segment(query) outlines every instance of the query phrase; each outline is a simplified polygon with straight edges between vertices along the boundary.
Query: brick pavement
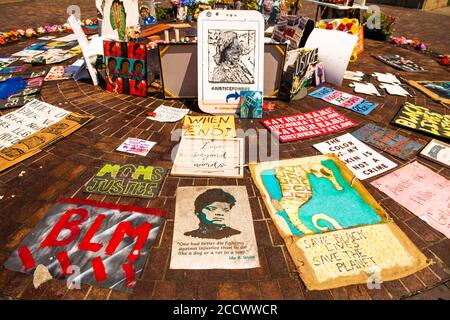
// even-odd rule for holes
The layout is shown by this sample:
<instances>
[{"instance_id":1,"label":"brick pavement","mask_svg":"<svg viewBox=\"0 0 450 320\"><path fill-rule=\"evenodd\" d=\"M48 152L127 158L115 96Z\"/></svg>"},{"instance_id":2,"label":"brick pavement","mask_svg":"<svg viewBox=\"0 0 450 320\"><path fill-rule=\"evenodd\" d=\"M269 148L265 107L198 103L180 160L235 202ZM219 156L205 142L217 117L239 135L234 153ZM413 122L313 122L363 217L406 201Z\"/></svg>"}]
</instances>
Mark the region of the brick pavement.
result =
<instances>
[{"instance_id":1,"label":"brick pavement","mask_svg":"<svg viewBox=\"0 0 450 320\"><path fill-rule=\"evenodd\" d=\"M372 187L367 179L363 183L409 237L435 264L411 276L383 283L381 290L368 290L363 284L322 291L307 291L299 277L279 235L248 172L243 179L219 179L167 177L158 198L151 200L93 195L82 193L83 186L105 161L140 163L171 167L170 151L177 142L170 141L171 132L182 124L157 123L146 119L145 114L164 102L157 96L145 98L110 94L85 82L46 82L42 91L42 100L75 112L94 114L96 119L75 133L33 157L11 168L0 175L0 239L0 264L4 262L12 251L48 211L59 197L72 197L148 207L164 207L170 214L150 253L141 278L132 294L84 285L78 290L67 290L64 281L53 280L34 290L30 276L0 268L0 297L8 299L309 299L390 299L447 297L450 278L450 241L418 218ZM259 251L261 268L248 270L168 270L172 238L176 186L196 186L198 185L245 185L250 199ZM430 58L415 52L368 40L365 53L348 69L369 72L398 72L371 57L370 53L397 53L407 55L428 68L427 79L449 79L449 70ZM373 97L367 98L381 104L367 117L341 109L338 110L360 124L373 122L386 126L405 100L445 113L449 111L419 93L415 99L389 96L385 98ZM128 136L157 141L158 145L145 158L119 153L113 150ZM311 145L334 135L281 144L280 155L282 159L319 154ZM289 104L277 103L278 108L266 116L272 117L310 111L327 106L325 102L309 97ZM450 179L450 170L422 158L403 161L384 153L383 155L400 165L416 160ZM237 128L263 128L259 121L236 119ZM0 49L3 55L17 51L35 40L28 40ZM391 127L401 134L422 141L429 141L427 137L405 130ZM167 102L163 104L185 108L182 101ZM410 79L420 79L425 75L407 74ZM351 92L345 81L340 90Z\"/></svg>"}]
</instances>

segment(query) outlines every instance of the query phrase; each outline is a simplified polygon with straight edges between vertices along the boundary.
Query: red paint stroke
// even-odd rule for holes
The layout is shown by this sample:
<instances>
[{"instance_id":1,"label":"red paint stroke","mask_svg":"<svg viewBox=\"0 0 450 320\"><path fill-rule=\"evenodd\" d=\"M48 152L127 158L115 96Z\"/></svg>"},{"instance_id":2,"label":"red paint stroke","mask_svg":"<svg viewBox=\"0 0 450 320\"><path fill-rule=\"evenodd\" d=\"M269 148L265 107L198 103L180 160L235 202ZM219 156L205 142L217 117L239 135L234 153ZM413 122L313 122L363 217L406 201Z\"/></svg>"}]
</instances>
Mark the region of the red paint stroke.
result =
<instances>
[{"instance_id":1,"label":"red paint stroke","mask_svg":"<svg viewBox=\"0 0 450 320\"><path fill-rule=\"evenodd\" d=\"M89 228L81 242L79 244L77 249L89 251L96 252L101 249L103 245L99 243L95 243L91 242L92 238L96 235L95 234L101 226L101 225L103 221L106 216L102 214L99 214L94 222L90 228Z\"/></svg>"},{"instance_id":2,"label":"red paint stroke","mask_svg":"<svg viewBox=\"0 0 450 320\"><path fill-rule=\"evenodd\" d=\"M122 267L124 274L126 282L126 286L129 287L131 287L135 285L136 284L135 275L135 271L133 265L129 263L125 264L123 264Z\"/></svg>"},{"instance_id":3,"label":"red paint stroke","mask_svg":"<svg viewBox=\"0 0 450 320\"><path fill-rule=\"evenodd\" d=\"M33 257L28 247L26 246L25 246L18 249L18 253L19 257L21 260L25 270L33 269L35 266L35 262Z\"/></svg>"},{"instance_id":4,"label":"red paint stroke","mask_svg":"<svg viewBox=\"0 0 450 320\"><path fill-rule=\"evenodd\" d=\"M90 200L70 198L61 198L58 202L77 205L88 205L96 207L114 210L127 211L139 213L148 214L164 217L168 214L165 210L157 208L145 208L134 206L106 203Z\"/></svg>"},{"instance_id":5,"label":"red paint stroke","mask_svg":"<svg viewBox=\"0 0 450 320\"><path fill-rule=\"evenodd\" d=\"M47 247L66 246L78 237L80 233L80 229L79 225L88 219L89 215L87 210L82 208L76 208L67 211L62 215L60 219L55 225L45 239L41 242L40 247L42 248ZM59 235L63 229L70 230L70 235L66 238L62 240L58 240ZM74 215L78 216L80 218L71 220Z\"/></svg>"},{"instance_id":6,"label":"red paint stroke","mask_svg":"<svg viewBox=\"0 0 450 320\"><path fill-rule=\"evenodd\" d=\"M144 223L135 229L129 221L125 221L118 224L110 241L105 249L105 253L108 255L112 255L122 241L125 235L134 238L138 237L134 246L127 259L133 263L139 256L142 248L146 242L152 227L152 224L148 223Z\"/></svg>"},{"instance_id":7,"label":"red paint stroke","mask_svg":"<svg viewBox=\"0 0 450 320\"><path fill-rule=\"evenodd\" d=\"M91 260L92 265L95 277L97 282L101 282L105 280L107 278L104 265L101 257L96 257Z\"/></svg>"},{"instance_id":8,"label":"red paint stroke","mask_svg":"<svg viewBox=\"0 0 450 320\"><path fill-rule=\"evenodd\" d=\"M71 266L71 264L67 251L63 251L56 254L56 258L58 259L63 275L67 276L73 273L73 269L72 272L70 272L68 271Z\"/></svg>"}]
</instances>

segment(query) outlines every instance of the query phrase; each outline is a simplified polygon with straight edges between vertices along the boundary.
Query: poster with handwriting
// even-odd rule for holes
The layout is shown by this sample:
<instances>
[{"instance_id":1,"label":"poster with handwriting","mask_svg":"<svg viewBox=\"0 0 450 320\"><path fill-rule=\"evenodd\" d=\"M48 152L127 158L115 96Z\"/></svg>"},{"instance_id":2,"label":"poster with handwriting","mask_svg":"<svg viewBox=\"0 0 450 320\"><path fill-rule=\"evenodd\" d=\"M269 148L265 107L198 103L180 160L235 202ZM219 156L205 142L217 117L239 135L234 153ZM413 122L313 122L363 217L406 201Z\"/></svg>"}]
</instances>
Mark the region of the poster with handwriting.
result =
<instances>
[{"instance_id":1,"label":"poster with handwriting","mask_svg":"<svg viewBox=\"0 0 450 320\"><path fill-rule=\"evenodd\" d=\"M57 122L70 113L70 112L60 108L38 100L34 100L19 109L0 117L0 150L11 146L23 139Z\"/></svg>"},{"instance_id":2,"label":"poster with handwriting","mask_svg":"<svg viewBox=\"0 0 450 320\"><path fill-rule=\"evenodd\" d=\"M155 166L149 166L130 164L116 164L106 163L92 179L90 180L85 189L86 193L100 194L114 196L125 196L143 198L155 198L158 194L167 172L166 168Z\"/></svg>"},{"instance_id":3,"label":"poster with handwriting","mask_svg":"<svg viewBox=\"0 0 450 320\"><path fill-rule=\"evenodd\" d=\"M392 121L393 124L416 131L423 134L430 135L444 141L450 141L450 114L443 114L429 109L425 107L419 106L406 102L400 109Z\"/></svg>"},{"instance_id":4,"label":"poster with handwriting","mask_svg":"<svg viewBox=\"0 0 450 320\"><path fill-rule=\"evenodd\" d=\"M184 118L183 129L183 136L207 137L212 138L232 138L236 137L235 123L234 116L187 116Z\"/></svg>"},{"instance_id":5,"label":"poster with handwriting","mask_svg":"<svg viewBox=\"0 0 450 320\"><path fill-rule=\"evenodd\" d=\"M181 187L177 189L174 232L170 265L170 269L245 269L259 267L258 251L253 224L252 215L246 187L242 186L203 186L201 187Z\"/></svg>"},{"instance_id":6,"label":"poster with handwriting","mask_svg":"<svg viewBox=\"0 0 450 320\"><path fill-rule=\"evenodd\" d=\"M426 222L431 226L442 233L448 238L450 238L450 180L432 171L432 170L418 162L413 162L397 170L374 181L371 184Z\"/></svg>"},{"instance_id":7,"label":"poster with handwriting","mask_svg":"<svg viewBox=\"0 0 450 320\"><path fill-rule=\"evenodd\" d=\"M349 133L314 145L315 148L324 154L331 153L335 153L355 175L358 179L362 180L373 177L396 167L396 164L369 147L357 139Z\"/></svg>"},{"instance_id":8,"label":"poster with handwriting","mask_svg":"<svg viewBox=\"0 0 450 320\"><path fill-rule=\"evenodd\" d=\"M240 138L214 139L187 137L183 137L179 145L171 172L171 175L180 176L197 176L218 177L243 178L244 152L244 140Z\"/></svg>"},{"instance_id":9,"label":"poster with handwriting","mask_svg":"<svg viewBox=\"0 0 450 320\"><path fill-rule=\"evenodd\" d=\"M341 114L331 107L320 109L320 110L288 116L261 120L262 124L269 129L272 133L276 135L281 142L286 142L309 138L323 135L347 129L357 125L355 122Z\"/></svg>"}]
</instances>

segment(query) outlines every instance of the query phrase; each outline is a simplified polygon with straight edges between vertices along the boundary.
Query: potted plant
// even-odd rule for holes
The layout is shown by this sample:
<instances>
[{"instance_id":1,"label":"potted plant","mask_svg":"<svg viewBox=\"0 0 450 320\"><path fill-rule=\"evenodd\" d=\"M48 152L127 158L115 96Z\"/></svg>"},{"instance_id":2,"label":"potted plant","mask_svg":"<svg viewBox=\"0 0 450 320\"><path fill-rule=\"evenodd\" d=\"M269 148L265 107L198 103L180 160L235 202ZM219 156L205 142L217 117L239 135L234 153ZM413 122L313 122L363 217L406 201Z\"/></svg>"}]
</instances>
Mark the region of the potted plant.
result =
<instances>
[{"instance_id":1,"label":"potted plant","mask_svg":"<svg viewBox=\"0 0 450 320\"><path fill-rule=\"evenodd\" d=\"M376 40L381 41L385 41L392 35L393 31L393 27L396 21L396 17L387 15L383 13L379 13L380 17L379 18L379 25L377 25L377 19L376 15L377 13L369 12L364 15L363 19L364 23L364 38Z\"/></svg>"}]
</instances>

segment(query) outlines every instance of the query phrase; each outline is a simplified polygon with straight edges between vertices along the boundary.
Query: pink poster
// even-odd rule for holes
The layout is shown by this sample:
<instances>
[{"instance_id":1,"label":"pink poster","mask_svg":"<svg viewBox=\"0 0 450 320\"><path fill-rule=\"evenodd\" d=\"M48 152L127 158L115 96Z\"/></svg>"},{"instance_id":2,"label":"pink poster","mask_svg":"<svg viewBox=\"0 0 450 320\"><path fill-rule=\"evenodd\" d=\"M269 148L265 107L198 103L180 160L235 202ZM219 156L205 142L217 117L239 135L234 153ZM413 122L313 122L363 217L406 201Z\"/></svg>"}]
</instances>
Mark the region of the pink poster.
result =
<instances>
[{"instance_id":1,"label":"pink poster","mask_svg":"<svg viewBox=\"0 0 450 320\"><path fill-rule=\"evenodd\" d=\"M403 167L372 182L372 185L380 190L426 222L431 226L442 233L448 238L450 238L450 181L418 162L414 162Z\"/></svg>"}]
</instances>

